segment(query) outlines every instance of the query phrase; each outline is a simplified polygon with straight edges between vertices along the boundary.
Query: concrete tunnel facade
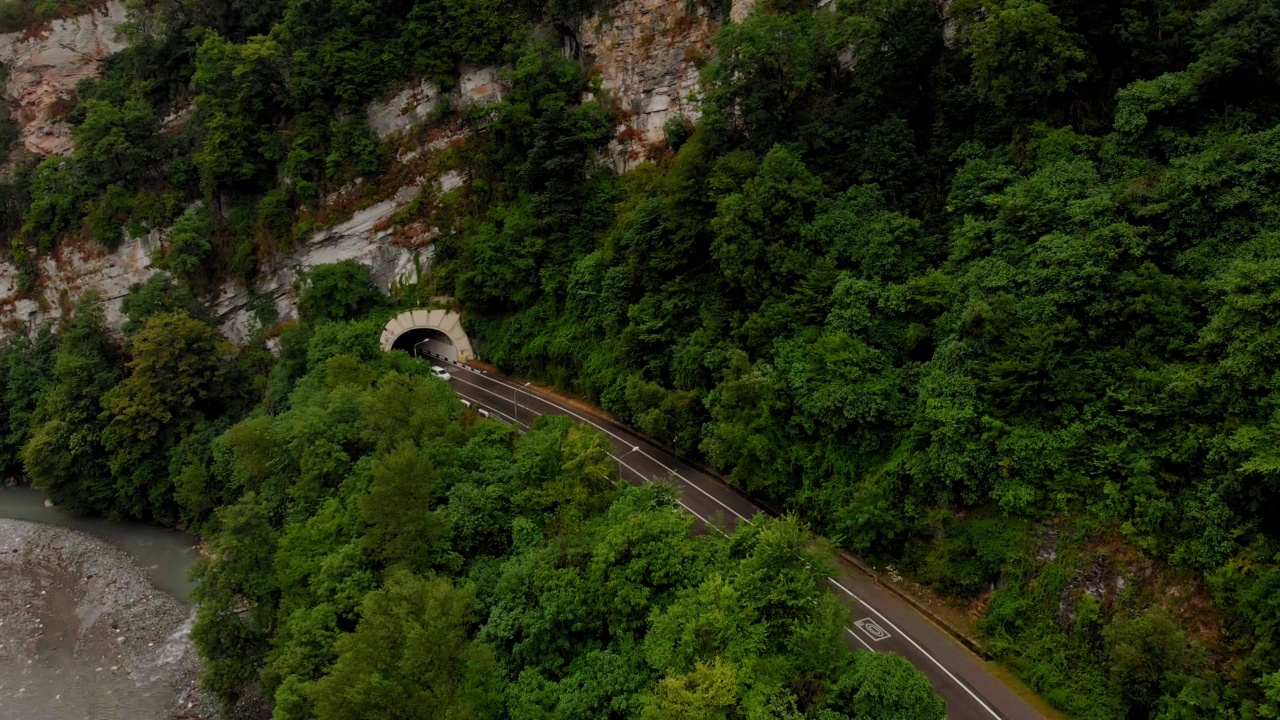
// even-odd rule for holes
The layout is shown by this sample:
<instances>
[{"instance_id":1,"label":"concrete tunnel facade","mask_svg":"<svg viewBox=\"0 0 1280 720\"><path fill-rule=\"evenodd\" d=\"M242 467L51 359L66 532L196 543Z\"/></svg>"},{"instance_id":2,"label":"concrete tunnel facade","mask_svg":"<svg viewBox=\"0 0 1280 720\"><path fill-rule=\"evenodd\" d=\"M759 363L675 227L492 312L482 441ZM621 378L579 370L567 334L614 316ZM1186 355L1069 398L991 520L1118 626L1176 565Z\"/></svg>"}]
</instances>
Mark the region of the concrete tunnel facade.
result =
<instances>
[{"instance_id":1,"label":"concrete tunnel facade","mask_svg":"<svg viewBox=\"0 0 1280 720\"><path fill-rule=\"evenodd\" d=\"M380 343L383 350L401 349L411 353L430 352L460 363L468 362L475 357L470 341L462 326L460 314L452 311L440 309L416 309L399 314L388 321L382 333Z\"/></svg>"}]
</instances>

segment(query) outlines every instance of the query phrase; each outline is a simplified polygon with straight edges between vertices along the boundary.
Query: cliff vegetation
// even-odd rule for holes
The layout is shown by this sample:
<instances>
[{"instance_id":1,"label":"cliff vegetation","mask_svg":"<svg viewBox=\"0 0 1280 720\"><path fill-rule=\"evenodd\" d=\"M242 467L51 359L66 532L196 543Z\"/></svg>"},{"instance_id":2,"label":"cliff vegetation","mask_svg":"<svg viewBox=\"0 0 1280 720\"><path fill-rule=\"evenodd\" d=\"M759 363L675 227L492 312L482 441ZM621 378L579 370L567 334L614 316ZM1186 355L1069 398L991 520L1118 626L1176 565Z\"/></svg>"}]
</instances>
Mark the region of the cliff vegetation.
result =
<instances>
[{"instance_id":1,"label":"cliff vegetation","mask_svg":"<svg viewBox=\"0 0 1280 720\"><path fill-rule=\"evenodd\" d=\"M374 342L387 312L445 294L461 302L478 354L506 370L557 385L723 473L739 487L800 518L834 542L933 588L970 614L990 653L1067 714L1087 719L1246 720L1280 717L1280 234L1280 7L1268 0L846 0L834 3L764 0L732 22L723 3L686 5L716 18L714 53L701 58L700 120L674 118L640 165L622 175L608 162L627 114L566 48L585 5L462 0L290 0L211 3L156 0L133 14L130 46L81 89L73 110L75 153L15 171L0 189L0 225L34 285L40 254L77 235L111 247L127 232L173 228L158 261L168 271L130 296L124 346L106 336L92 297L54 334L10 338L1 358L0 470L26 474L63 504L195 529L211 539L197 637L213 664L208 682L230 702L258 686L281 718L358 716L378 693L451 708L456 717L841 717L936 717L939 711L913 670L840 652L811 575L782 556L804 550L793 520L742 531L729 540L691 536L662 490L616 490L596 438L551 422L522 438L468 416L404 356L382 356ZM268 314L249 348L231 348L198 301L226 276L248 278L315 225L326 193L396 172L395 146L374 136L362 110L369 101L422 78L447 88L473 63L504 65L502 103L440 112L430 123L459 133L440 161L467 181L412 202L394 221L439 229L429 275L382 297L352 263L320 269L299 284L307 314L280 328ZM865 688L921 713L881 715L853 700ZM405 679L425 666L435 673L419 688ZM160 121L190 104L188 122Z\"/></svg>"}]
</instances>

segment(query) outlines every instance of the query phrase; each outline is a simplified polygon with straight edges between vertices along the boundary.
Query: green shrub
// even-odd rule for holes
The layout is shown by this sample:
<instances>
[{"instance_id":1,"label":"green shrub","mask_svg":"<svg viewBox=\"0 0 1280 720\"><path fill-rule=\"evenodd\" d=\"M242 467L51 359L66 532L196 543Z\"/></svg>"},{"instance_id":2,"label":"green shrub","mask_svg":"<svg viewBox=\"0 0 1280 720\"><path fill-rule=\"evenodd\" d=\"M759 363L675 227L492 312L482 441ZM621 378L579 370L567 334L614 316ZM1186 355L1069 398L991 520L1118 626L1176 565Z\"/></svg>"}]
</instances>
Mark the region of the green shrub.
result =
<instances>
[{"instance_id":1,"label":"green shrub","mask_svg":"<svg viewBox=\"0 0 1280 720\"><path fill-rule=\"evenodd\" d=\"M374 287L369 267L352 260L346 260L338 263L316 266L300 274L294 285L294 290L298 297L298 311L301 318L308 323L317 324L338 320L355 319L384 304L386 298Z\"/></svg>"}]
</instances>

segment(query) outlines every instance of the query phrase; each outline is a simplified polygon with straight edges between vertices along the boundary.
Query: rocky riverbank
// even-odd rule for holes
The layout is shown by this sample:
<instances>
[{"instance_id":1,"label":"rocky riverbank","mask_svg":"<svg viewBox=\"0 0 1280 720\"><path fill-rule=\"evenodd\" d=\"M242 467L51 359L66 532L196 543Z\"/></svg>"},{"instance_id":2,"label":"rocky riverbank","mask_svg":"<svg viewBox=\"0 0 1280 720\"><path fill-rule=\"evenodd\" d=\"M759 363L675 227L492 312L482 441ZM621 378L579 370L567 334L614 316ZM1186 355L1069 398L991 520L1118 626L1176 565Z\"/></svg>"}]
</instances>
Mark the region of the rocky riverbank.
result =
<instances>
[{"instance_id":1,"label":"rocky riverbank","mask_svg":"<svg viewBox=\"0 0 1280 720\"><path fill-rule=\"evenodd\" d=\"M157 589L127 554L92 536L65 528L14 520L0 520L0 720L141 720L167 718L214 719L216 706L197 690L199 658L189 639L193 609Z\"/></svg>"}]
</instances>

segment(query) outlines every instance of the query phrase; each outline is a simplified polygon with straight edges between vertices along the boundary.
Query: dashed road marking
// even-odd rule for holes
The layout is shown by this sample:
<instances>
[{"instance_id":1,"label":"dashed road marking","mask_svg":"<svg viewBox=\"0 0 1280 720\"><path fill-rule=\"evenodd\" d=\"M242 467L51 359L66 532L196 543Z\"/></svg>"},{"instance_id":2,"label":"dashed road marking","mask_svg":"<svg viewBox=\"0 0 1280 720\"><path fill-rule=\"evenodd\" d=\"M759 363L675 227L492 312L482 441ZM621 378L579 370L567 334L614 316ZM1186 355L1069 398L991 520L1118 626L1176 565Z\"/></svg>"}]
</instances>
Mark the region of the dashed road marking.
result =
<instances>
[{"instance_id":1,"label":"dashed road marking","mask_svg":"<svg viewBox=\"0 0 1280 720\"><path fill-rule=\"evenodd\" d=\"M865 607L897 632L920 653L934 664L993 718L1003 720L1002 716L994 710L950 670L912 638L895 625L878 610L863 600L834 578L828 577L828 581ZM539 395L531 394L515 385L511 385L498 378L490 377L493 381L540 401L602 431L626 445L631 444L610 430L573 411L550 402ZM748 523L751 521L705 490L641 449L640 453L693 489L697 490L730 512L736 517ZM498 398L506 399L492 391L477 384L463 382L470 387ZM846 626L845 630L868 649L874 651L860 636ZM683 503L677 502L696 517L711 526L707 520ZM643 474L610 453L611 457L643 478ZM872 639L878 642L891 636L879 624L871 622L886 637ZM860 630L871 633L859 625ZM539 414L532 407L529 411ZM496 410L497 414L506 415Z\"/></svg>"}]
</instances>

